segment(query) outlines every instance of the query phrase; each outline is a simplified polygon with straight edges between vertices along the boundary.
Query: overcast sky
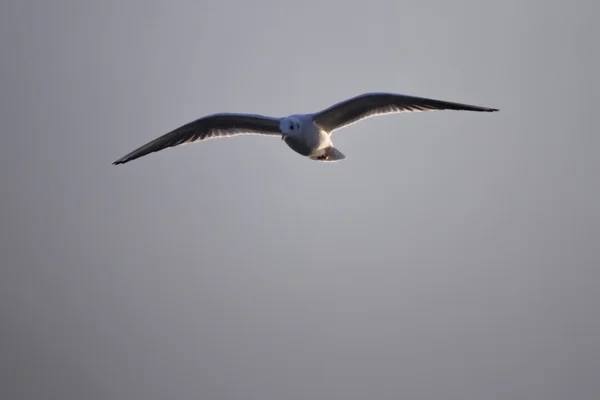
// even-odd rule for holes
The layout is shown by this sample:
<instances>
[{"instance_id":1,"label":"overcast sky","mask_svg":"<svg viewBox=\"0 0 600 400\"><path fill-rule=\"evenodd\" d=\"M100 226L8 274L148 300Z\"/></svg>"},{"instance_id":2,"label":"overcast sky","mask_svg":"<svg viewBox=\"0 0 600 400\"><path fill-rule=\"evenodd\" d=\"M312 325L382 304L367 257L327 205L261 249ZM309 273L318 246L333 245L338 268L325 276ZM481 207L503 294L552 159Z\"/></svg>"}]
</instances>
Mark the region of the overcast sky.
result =
<instances>
[{"instance_id":1,"label":"overcast sky","mask_svg":"<svg viewBox=\"0 0 600 400\"><path fill-rule=\"evenodd\" d=\"M600 234L599 133L594 108L598 102L598 6L595 1L354 1L342 0L272 1L8 0L0 4L0 185L0 398L5 399L195 399L294 400L299 399L596 400L600 391ZM338 163L316 163L293 152L281 140L250 136L217 140L165 150L116 167L111 162L152 139L203 115L219 112L246 112L277 116L316 111L348 97L371 91L389 91L499 108L494 114L446 111L393 115L363 121L333 134L334 143L348 158Z\"/></svg>"}]
</instances>

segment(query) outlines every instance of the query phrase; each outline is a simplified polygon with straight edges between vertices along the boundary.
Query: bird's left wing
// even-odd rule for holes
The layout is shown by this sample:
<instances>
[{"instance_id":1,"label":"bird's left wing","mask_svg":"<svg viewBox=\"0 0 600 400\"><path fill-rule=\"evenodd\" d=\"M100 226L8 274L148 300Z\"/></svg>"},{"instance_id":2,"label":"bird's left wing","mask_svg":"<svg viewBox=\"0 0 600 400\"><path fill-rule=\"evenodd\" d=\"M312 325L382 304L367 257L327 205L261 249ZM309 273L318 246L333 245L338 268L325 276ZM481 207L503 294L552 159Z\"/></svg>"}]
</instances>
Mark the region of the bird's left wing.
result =
<instances>
[{"instance_id":1,"label":"bird's left wing","mask_svg":"<svg viewBox=\"0 0 600 400\"><path fill-rule=\"evenodd\" d=\"M412 112L432 110L461 110L487 112L498 111L497 109L465 104L399 94L387 93L366 93L335 104L328 108L313 115L313 119L316 125L328 132L331 132L369 117L387 114L405 112Z\"/></svg>"}]
</instances>

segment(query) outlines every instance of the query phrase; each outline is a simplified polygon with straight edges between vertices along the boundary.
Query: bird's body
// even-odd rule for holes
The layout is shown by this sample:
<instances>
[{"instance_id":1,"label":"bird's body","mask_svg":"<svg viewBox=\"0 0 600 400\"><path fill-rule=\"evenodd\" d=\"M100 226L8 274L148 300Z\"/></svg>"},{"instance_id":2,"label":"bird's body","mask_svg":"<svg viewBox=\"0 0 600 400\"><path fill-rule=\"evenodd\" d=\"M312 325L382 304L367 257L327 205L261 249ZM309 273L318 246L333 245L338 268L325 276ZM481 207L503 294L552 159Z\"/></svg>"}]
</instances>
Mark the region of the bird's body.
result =
<instances>
[{"instance_id":1,"label":"bird's body","mask_svg":"<svg viewBox=\"0 0 600 400\"><path fill-rule=\"evenodd\" d=\"M314 159L322 158L326 151L333 146L331 140L330 135L325 131L314 123L310 115L294 115L282 120L281 131L287 131L287 133L282 135L282 138L291 149L304 156ZM296 130L288 128L295 122L299 123Z\"/></svg>"},{"instance_id":2,"label":"bird's body","mask_svg":"<svg viewBox=\"0 0 600 400\"><path fill-rule=\"evenodd\" d=\"M373 116L403 112L411 112L433 110L461 110L487 112L499 111L496 109L391 93L367 93L338 103L322 111L310 114L297 114L282 118L276 118L260 115L223 113L210 115L193 121L149 142L114 162L113 164L122 164L146 155L166 148L188 143L193 143L211 138L235 136L245 134L257 134L281 138L294 151L313 160L324 161L338 161L346 157L332 145L331 136L333 131Z\"/></svg>"}]
</instances>

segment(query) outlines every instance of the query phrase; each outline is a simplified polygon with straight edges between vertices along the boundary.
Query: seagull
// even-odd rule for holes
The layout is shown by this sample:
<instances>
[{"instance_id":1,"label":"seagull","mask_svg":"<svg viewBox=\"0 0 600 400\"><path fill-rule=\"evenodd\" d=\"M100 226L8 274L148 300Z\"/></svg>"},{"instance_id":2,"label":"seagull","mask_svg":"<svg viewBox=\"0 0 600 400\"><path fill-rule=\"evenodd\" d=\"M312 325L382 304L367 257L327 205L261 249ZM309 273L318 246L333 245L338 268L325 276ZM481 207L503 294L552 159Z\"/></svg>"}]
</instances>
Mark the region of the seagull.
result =
<instances>
[{"instance_id":1,"label":"seagull","mask_svg":"<svg viewBox=\"0 0 600 400\"><path fill-rule=\"evenodd\" d=\"M113 165L123 164L141 157L170 147L202 141L207 139L250 134L279 137L295 152L312 160L328 162L333 162L345 159L345 155L332 145L331 134L338 129L348 126L364 119L380 115L408 112L417 112L433 110L460 110L484 112L494 112L498 109L399 94L374 92L362 94L335 104L321 111L310 114L296 114L281 118L253 114L225 113L212 114L192 121L143 145L115 161Z\"/></svg>"}]
</instances>

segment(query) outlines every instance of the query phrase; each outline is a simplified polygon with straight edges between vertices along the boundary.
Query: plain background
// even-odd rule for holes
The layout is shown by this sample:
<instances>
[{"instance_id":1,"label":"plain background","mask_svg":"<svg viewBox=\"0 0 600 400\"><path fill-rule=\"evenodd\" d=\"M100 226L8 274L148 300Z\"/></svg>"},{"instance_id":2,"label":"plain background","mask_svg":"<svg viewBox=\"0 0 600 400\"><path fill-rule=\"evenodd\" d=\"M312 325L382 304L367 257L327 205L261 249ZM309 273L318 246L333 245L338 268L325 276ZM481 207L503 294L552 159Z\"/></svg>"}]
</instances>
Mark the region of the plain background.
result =
<instances>
[{"instance_id":1,"label":"plain background","mask_svg":"<svg viewBox=\"0 0 600 400\"><path fill-rule=\"evenodd\" d=\"M596 1L367 1L57 1L8 0L0 5L0 184L0 398L5 399L458 399L592 400L600 397L600 218L598 104L598 6ZM335 133L332 140L348 159L329 165L304 159L279 140L252 136L217 140L166 150L121 166L110 163L147 141L200 116L221 111L282 115L317 111L345 98L369 91L390 91L500 108L500 113L434 112L396 115L370 119Z\"/></svg>"}]
</instances>

